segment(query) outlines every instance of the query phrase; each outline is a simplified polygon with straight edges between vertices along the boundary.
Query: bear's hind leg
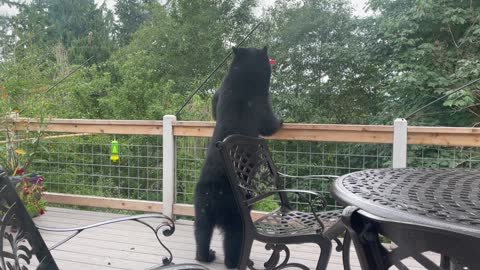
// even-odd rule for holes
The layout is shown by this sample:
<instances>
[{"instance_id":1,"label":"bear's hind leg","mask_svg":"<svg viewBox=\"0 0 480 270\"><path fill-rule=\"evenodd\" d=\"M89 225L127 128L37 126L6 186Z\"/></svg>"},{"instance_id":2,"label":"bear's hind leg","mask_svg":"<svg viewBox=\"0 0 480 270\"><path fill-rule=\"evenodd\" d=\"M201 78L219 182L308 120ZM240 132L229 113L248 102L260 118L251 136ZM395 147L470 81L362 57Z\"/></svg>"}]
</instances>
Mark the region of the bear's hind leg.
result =
<instances>
[{"instance_id":1,"label":"bear's hind leg","mask_svg":"<svg viewBox=\"0 0 480 270\"><path fill-rule=\"evenodd\" d=\"M231 225L224 228L225 231L224 236L224 245L225 261L225 265L229 268L237 268L240 258L243 240L243 231L242 226L239 224Z\"/></svg>"},{"instance_id":2,"label":"bear's hind leg","mask_svg":"<svg viewBox=\"0 0 480 270\"><path fill-rule=\"evenodd\" d=\"M204 214L196 213L195 224L195 231L196 245L197 243L196 250L196 260L203 262L212 262L215 258L215 251L210 249L210 244L213 232L215 225L212 220L211 220Z\"/></svg>"}]
</instances>

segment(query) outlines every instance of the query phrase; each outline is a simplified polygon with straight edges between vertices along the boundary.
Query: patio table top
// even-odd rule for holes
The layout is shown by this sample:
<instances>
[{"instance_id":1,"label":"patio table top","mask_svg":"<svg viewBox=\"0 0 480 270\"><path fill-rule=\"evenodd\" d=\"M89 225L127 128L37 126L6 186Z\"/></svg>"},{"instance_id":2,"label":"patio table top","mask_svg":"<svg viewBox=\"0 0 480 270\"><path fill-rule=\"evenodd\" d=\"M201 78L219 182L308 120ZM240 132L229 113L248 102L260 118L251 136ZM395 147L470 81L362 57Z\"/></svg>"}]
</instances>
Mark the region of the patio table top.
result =
<instances>
[{"instance_id":1,"label":"patio table top","mask_svg":"<svg viewBox=\"0 0 480 270\"><path fill-rule=\"evenodd\" d=\"M425 169L406 168L404 169L376 169L354 172L338 179L333 187L336 198L346 205L353 205L379 217L429 226L460 232L480 238L480 170L466 169Z\"/></svg>"},{"instance_id":2,"label":"patio table top","mask_svg":"<svg viewBox=\"0 0 480 270\"><path fill-rule=\"evenodd\" d=\"M405 168L401 169L373 169L356 172L345 175L337 179L332 190L333 196L340 202L346 206L351 206L344 211L344 217L352 233L359 233L359 244L365 245L366 253L365 262L369 261L370 265L375 261L376 267L382 267L394 264L404 257L415 256L419 257L422 252L433 251L459 260L468 265L480 266L478 260L480 253L476 248L480 243L480 170L471 169L415 168ZM362 240L369 232L387 237L403 248L399 250L397 255L392 254L388 257L378 255L385 252L375 247L374 240ZM368 253L376 252L378 256L374 258L368 258ZM424 266L430 265L432 267L430 262L426 262ZM358 211L359 215L353 214ZM424 257L420 260L426 261ZM399 253L404 252L400 257Z\"/></svg>"}]
</instances>

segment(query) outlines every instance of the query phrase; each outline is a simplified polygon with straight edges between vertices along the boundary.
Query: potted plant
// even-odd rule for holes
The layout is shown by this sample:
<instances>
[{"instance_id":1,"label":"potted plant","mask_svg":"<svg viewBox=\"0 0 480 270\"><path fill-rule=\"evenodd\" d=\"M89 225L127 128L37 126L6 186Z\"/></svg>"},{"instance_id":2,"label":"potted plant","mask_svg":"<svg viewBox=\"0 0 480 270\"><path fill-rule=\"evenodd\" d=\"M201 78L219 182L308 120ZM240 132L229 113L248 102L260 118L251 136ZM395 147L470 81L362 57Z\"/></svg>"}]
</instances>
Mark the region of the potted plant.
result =
<instances>
[{"instance_id":1,"label":"potted plant","mask_svg":"<svg viewBox=\"0 0 480 270\"><path fill-rule=\"evenodd\" d=\"M0 165L9 176L27 210L32 217L44 214L46 207L46 201L42 197L42 192L46 189L43 185L44 180L43 176L27 172L32 162L40 142L41 132L40 130L31 139L28 130L25 138L16 138L13 127L13 122L10 117L6 117L0 120L2 130L6 140L0 141ZM22 145L32 150L29 152L23 150Z\"/></svg>"},{"instance_id":2,"label":"potted plant","mask_svg":"<svg viewBox=\"0 0 480 270\"><path fill-rule=\"evenodd\" d=\"M44 189L43 183L44 179L41 175L30 175L24 177L16 186L17 191L27 210L31 217L33 217L44 214L46 209L46 201L42 197L42 193Z\"/></svg>"}]
</instances>

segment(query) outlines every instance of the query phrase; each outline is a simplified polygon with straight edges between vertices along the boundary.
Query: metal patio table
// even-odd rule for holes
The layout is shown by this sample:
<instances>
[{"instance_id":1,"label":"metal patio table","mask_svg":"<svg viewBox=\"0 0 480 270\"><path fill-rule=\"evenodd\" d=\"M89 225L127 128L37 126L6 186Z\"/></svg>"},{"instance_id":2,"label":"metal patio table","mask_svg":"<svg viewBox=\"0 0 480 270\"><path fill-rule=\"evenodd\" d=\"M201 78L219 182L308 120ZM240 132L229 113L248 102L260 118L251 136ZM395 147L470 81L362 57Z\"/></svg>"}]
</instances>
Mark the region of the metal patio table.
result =
<instances>
[{"instance_id":1,"label":"metal patio table","mask_svg":"<svg viewBox=\"0 0 480 270\"><path fill-rule=\"evenodd\" d=\"M422 169L406 168L404 169L377 169L360 171L345 175L337 179L332 191L335 198L347 207L343 213L343 220L355 245L362 269L387 269L393 265L400 269L408 269L400 260L410 257L428 269L480 269L480 170L466 169ZM396 243L397 248L390 250L380 243L381 235ZM422 253L428 251L442 254L440 262L434 262Z\"/></svg>"}]
</instances>

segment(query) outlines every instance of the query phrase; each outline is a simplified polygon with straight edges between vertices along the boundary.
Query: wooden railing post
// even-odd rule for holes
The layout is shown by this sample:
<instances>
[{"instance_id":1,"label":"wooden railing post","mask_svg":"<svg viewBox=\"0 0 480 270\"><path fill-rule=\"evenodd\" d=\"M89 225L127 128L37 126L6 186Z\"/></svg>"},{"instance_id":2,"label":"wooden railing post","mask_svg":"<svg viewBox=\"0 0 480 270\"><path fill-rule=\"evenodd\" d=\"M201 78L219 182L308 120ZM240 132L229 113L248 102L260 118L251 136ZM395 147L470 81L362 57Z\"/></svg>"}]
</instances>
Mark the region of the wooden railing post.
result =
<instances>
[{"instance_id":1,"label":"wooden railing post","mask_svg":"<svg viewBox=\"0 0 480 270\"><path fill-rule=\"evenodd\" d=\"M163 118L163 214L169 217L173 218L173 207L175 202L176 192L176 170L175 166L176 158L176 153L175 140L173 132L173 124L176 120L176 116L172 115L165 115Z\"/></svg>"},{"instance_id":2,"label":"wooden railing post","mask_svg":"<svg viewBox=\"0 0 480 270\"><path fill-rule=\"evenodd\" d=\"M407 164L407 153L408 141L407 143L408 135L408 123L406 119L400 118L394 120L393 144L392 163L392 168L406 168ZM394 242L391 242L390 246L393 250L398 247Z\"/></svg>"},{"instance_id":3,"label":"wooden railing post","mask_svg":"<svg viewBox=\"0 0 480 270\"><path fill-rule=\"evenodd\" d=\"M393 144L392 163L392 168L406 168L407 164L407 145L408 147L407 141L408 133L407 135L408 128L408 124L407 120L402 118L403 119L395 119L394 124Z\"/></svg>"}]
</instances>

